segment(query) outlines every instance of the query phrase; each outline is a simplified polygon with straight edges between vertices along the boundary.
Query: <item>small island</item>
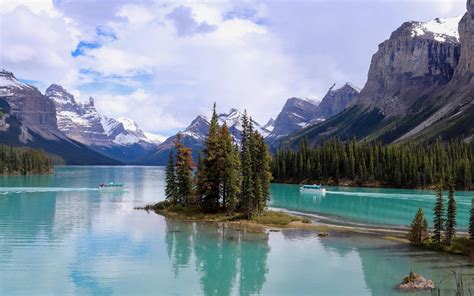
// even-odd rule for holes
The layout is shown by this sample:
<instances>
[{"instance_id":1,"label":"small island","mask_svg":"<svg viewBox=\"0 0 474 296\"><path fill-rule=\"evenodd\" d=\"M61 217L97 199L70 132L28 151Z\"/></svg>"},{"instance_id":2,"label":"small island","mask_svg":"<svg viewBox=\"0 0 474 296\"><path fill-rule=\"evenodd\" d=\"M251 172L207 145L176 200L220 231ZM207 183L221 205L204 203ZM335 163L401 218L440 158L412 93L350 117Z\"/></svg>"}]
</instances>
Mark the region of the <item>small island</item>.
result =
<instances>
[{"instance_id":1,"label":"small island","mask_svg":"<svg viewBox=\"0 0 474 296\"><path fill-rule=\"evenodd\" d=\"M270 211L265 208L270 196L271 165L271 157L263 137L253 128L252 119L245 112L242 119L242 132L239 138L232 136L226 124L219 127L215 104L207 138L205 142L205 149L198 152L198 164L194 164L192 158L192 150L183 145L179 133L175 142L175 153L170 152L166 172L166 200L143 208L148 211L152 211L170 218L189 221L218 222L225 222L232 226L242 227L248 229L261 230L266 227L280 228L312 223L309 219L297 217L283 212Z\"/></svg>"}]
</instances>

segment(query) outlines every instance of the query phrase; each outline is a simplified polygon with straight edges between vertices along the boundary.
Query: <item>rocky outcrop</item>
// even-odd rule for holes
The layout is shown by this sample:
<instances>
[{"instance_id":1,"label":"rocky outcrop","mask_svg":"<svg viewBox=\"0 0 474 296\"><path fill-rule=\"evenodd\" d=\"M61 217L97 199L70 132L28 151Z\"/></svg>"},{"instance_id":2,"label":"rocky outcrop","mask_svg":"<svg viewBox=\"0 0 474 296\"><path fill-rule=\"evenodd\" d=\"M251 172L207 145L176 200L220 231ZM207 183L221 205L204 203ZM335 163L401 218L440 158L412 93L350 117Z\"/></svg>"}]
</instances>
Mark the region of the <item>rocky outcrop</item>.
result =
<instances>
[{"instance_id":1,"label":"rocky outcrop","mask_svg":"<svg viewBox=\"0 0 474 296\"><path fill-rule=\"evenodd\" d=\"M457 30L457 24L460 17L448 19L436 19L427 23L419 22L406 22L401 27L394 31L389 39L379 45L379 49L372 58L367 82L361 92L357 103L374 108L378 108L384 114L388 116L396 116L405 115L413 111L409 108L423 95L429 95L438 90L450 81L459 62L461 47Z\"/></svg>"},{"instance_id":2,"label":"rocky outcrop","mask_svg":"<svg viewBox=\"0 0 474 296\"><path fill-rule=\"evenodd\" d=\"M13 73L4 70L0 70L0 96L4 98L8 103L10 107L10 113L19 119L24 124L39 131L57 128L56 113L54 104L46 97L42 95L38 89L32 86L23 83L17 80Z\"/></svg>"},{"instance_id":3,"label":"rocky outcrop","mask_svg":"<svg viewBox=\"0 0 474 296\"><path fill-rule=\"evenodd\" d=\"M307 99L303 99L294 97L288 99L283 107L281 111L276 118L273 125L274 126L272 132L268 135L267 140L269 143L279 138L287 135L308 125L309 122L316 119L318 103L314 101Z\"/></svg>"},{"instance_id":4,"label":"rocky outcrop","mask_svg":"<svg viewBox=\"0 0 474 296\"><path fill-rule=\"evenodd\" d=\"M336 84L333 84L319 104L315 101L296 98L292 98L288 99L282 110L277 117L273 124L274 128L266 139L266 141L270 146L274 150L282 144L281 139L293 133L297 133L304 129L322 122L346 109L352 102L356 101L359 95L360 89L348 81L342 87L336 87Z\"/></svg>"},{"instance_id":5,"label":"rocky outcrop","mask_svg":"<svg viewBox=\"0 0 474 296\"><path fill-rule=\"evenodd\" d=\"M335 84L331 87L327 93L323 98L317 109L316 114L316 119L326 119L331 117L339 113L345 109L349 104L355 101L358 97L360 92L360 88L349 82L347 82L341 87L337 88Z\"/></svg>"},{"instance_id":6,"label":"rocky outcrop","mask_svg":"<svg viewBox=\"0 0 474 296\"><path fill-rule=\"evenodd\" d=\"M337 137L344 139L354 138L370 140L378 140L384 143L402 142L410 140L422 142L440 138L446 140L460 137L467 141L472 140L474 132L474 117L473 43L474 21L473 0L468 0L468 12L462 17L447 19L437 19L427 22L407 22L393 32L389 39L380 44L377 52L373 55L366 84L357 98L342 112L321 123L296 132L281 140L283 146L296 147L303 138L307 138L312 145L326 138Z\"/></svg>"},{"instance_id":7,"label":"rocky outcrop","mask_svg":"<svg viewBox=\"0 0 474 296\"><path fill-rule=\"evenodd\" d=\"M109 138L106 135L101 123L101 117L95 108L93 99L89 97L89 102L86 104L81 104L77 102L72 94L59 85L54 84L47 88L45 95L55 104L58 128L69 137L77 141L87 145L96 145L101 146L110 144Z\"/></svg>"},{"instance_id":8,"label":"rocky outcrop","mask_svg":"<svg viewBox=\"0 0 474 296\"><path fill-rule=\"evenodd\" d=\"M140 157L149 153L155 149L158 143L149 139L133 120L124 117L117 119L106 117L97 111L94 100L91 96L86 104L77 102L72 94L59 85L53 84L47 89L45 94L55 105L58 124L58 128L70 138L83 144L98 152L125 163L134 163Z\"/></svg>"},{"instance_id":9,"label":"rocky outcrop","mask_svg":"<svg viewBox=\"0 0 474 296\"><path fill-rule=\"evenodd\" d=\"M16 146L24 146L45 150L47 153L56 155L61 158L68 164L118 164L121 163L92 150L78 142L69 138L58 129L56 117L56 109L54 103L40 92L37 88L18 81L12 73L4 70L0 71L0 109L2 114L0 122L0 144L6 144Z\"/></svg>"},{"instance_id":10,"label":"rocky outcrop","mask_svg":"<svg viewBox=\"0 0 474 296\"><path fill-rule=\"evenodd\" d=\"M413 272L410 272L410 274L404 278L402 282L399 286L399 289L407 291L422 290L434 289L436 287L435 286L432 280L428 280L424 278L424 277Z\"/></svg>"}]
</instances>

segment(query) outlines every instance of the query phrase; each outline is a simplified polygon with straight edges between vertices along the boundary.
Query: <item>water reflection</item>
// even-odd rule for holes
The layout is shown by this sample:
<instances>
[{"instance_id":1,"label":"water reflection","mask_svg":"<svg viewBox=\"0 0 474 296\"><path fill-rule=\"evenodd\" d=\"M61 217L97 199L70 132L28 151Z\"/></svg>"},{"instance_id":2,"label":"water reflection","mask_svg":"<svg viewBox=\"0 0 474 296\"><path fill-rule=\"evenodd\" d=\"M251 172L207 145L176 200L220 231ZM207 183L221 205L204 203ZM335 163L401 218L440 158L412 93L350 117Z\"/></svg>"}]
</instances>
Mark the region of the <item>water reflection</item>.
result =
<instances>
[{"instance_id":1,"label":"water reflection","mask_svg":"<svg viewBox=\"0 0 474 296\"><path fill-rule=\"evenodd\" d=\"M429 224L432 220L432 210L435 198L434 192L425 190L415 190L376 188L362 188L328 187L325 196L309 195L301 193L297 185L279 184L272 184L270 206L305 212L316 213L341 218L346 221L370 224L384 224L402 226L409 225L418 208L423 208ZM469 218L471 192L464 192L460 191L456 193L458 227L463 230L467 229Z\"/></svg>"},{"instance_id":2,"label":"water reflection","mask_svg":"<svg viewBox=\"0 0 474 296\"><path fill-rule=\"evenodd\" d=\"M217 227L204 223L194 223L174 221L166 219L166 239L167 253L172 262L173 271L177 277L180 270L190 267L190 258L194 256L196 269L199 273L202 290L204 295L223 295L236 294L245 295L258 294L261 290L266 278L268 270L267 263L267 257L270 250L268 243L268 235L264 234L252 233L227 228L222 225Z\"/></svg>"}]
</instances>

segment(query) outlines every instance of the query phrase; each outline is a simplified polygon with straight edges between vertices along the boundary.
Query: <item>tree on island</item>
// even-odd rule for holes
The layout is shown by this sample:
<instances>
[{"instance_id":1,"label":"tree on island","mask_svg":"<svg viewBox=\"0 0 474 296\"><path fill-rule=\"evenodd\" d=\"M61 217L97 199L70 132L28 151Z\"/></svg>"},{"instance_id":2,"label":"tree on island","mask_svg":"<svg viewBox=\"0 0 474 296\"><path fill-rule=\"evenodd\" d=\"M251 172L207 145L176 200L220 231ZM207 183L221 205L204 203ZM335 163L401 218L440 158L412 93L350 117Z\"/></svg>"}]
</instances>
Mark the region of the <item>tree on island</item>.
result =
<instances>
[{"instance_id":1,"label":"tree on island","mask_svg":"<svg viewBox=\"0 0 474 296\"><path fill-rule=\"evenodd\" d=\"M422 208L419 208L412 222L411 223L411 227L408 236L409 241L413 244L421 245L428 237L428 227L426 219L423 212Z\"/></svg>"},{"instance_id":2,"label":"tree on island","mask_svg":"<svg viewBox=\"0 0 474 296\"><path fill-rule=\"evenodd\" d=\"M434 218L433 223L434 229L433 234L434 232L434 239L438 246L441 244L442 232L444 229L444 215L443 194L443 187L442 183L439 183L436 190L437 199L436 200L433 214Z\"/></svg>"},{"instance_id":3,"label":"tree on island","mask_svg":"<svg viewBox=\"0 0 474 296\"><path fill-rule=\"evenodd\" d=\"M175 145L177 152L176 162L177 196L177 202L183 206L189 206L194 204L193 185L193 167L192 154L191 149L184 146L181 142L181 138L179 133L175 141Z\"/></svg>"},{"instance_id":4,"label":"tree on island","mask_svg":"<svg viewBox=\"0 0 474 296\"><path fill-rule=\"evenodd\" d=\"M166 200L174 204L178 202L177 190L176 177L173 152L170 152L166 169L166 185L165 192Z\"/></svg>"},{"instance_id":5,"label":"tree on island","mask_svg":"<svg viewBox=\"0 0 474 296\"><path fill-rule=\"evenodd\" d=\"M228 131L227 123L224 123L221 129L220 135L222 151L224 156L223 161L224 167L222 173L222 206L224 211L229 212L235 211L238 205L240 192L241 192L241 179L240 172L241 166L240 162L238 146L233 143L232 137Z\"/></svg>"},{"instance_id":6,"label":"tree on island","mask_svg":"<svg viewBox=\"0 0 474 296\"><path fill-rule=\"evenodd\" d=\"M270 192L271 171L270 170L271 158L263 137L258 132L253 130L252 121L245 111L242 117L242 131L240 152L225 122L220 128L216 110L215 103L204 150L199 152L197 169L194 175L191 154L191 149L185 147L180 141L179 134L175 142L177 152L176 159L176 165L173 164L173 155L170 154L166 171L166 196L168 201L185 206L198 206L203 212L224 212L228 213L239 212L249 218L264 211Z\"/></svg>"},{"instance_id":7,"label":"tree on island","mask_svg":"<svg viewBox=\"0 0 474 296\"><path fill-rule=\"evenodd\" d=\"M202 160L202 165L200 173L197 177L202 178L196 182L202 184L201 192L197 193L201 197L198 199L202 202L201 207L208 212L217 212L219 209L219 205L221 194L221 188L224 166L224 156L222 144L219 131L218 118L216 111L216 106L214 103L213 112L210 123L208 134L205 142L204 157Z\"/></svg>"},{"instance_id":8,"label":"tree on island","mask_svg":"<svg viewBox=\"0 0 474 296\"><path fill-rule=\"evenodd\" d=\"M452 180L449 185L449 195L447 212L446 227L445 235L446 237L446 241L447 245L451 245L451 243L456 234L456 225L457 227L456 218L456 204L454 194L454 185Z\"/></svg>"}]
</instances>

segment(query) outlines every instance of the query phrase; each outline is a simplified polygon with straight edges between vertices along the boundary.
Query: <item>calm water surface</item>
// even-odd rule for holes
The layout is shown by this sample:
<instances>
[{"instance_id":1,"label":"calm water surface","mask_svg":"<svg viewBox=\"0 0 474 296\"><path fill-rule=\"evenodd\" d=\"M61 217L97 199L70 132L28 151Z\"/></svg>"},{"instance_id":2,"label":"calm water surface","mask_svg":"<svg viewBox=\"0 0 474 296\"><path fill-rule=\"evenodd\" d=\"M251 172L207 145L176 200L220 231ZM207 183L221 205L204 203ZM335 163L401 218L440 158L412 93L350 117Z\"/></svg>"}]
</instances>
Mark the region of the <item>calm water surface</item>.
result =
<instances>
[{"instance_id":1,"label":"calm water surface","mask_svg":"<svg viewBox=\"0 0 474 296\"><path fill-rule=\"evenodd\" d=\"M417 190L373 188L327 187L327 191L324 195L307 193L300 193L299 185L273 184L271 190L272 198L269 206L308 213L322 214L337 220L361 224L404 226L408 226L419 208L423 208L425 214L430 225L432 220L432 211L435 200L435 192L428 190ZM455 195L457 206L457 224L459 229L467 231L469 220L469 213L471 206L471 200L474 196L474 191L457 191ZM443 193L447 205L447 192Z\"/></svg>"},{"instance_id":2,"label":"calm water surface","mask_svg":"<svg viewBox=\"0 0 474 296\"><path fill-rule=\"evenodd\" d=\"M466 274L474 274L474 268L464 258L414 250L406 246L365 236L336 236L320 239L314 233L302 231L288 231L266 234L252 234L199 223L187 223L168 220L158 215L136 210L132 207L163 199L164 169L155 167L58 167L54 176L0 177L0 295L100 294L139 295L147 294L164 295L357 295L390 295L399 294L393 287L411 268L437 282L442 282L443 291L448 293L453 287L450 270L456 268ZM429 207L431 193L404 192L413 196L417 201L399 197L397 191L330 188L339 193L322 197L300 196L295 185L273 185L272 190L272 206L343 217L358 222L384 224L406 224L413 214L403 214L421 205ZM128 192L120 194L98 192L95 188L99 182L111 180L125 183L130 187Z\"/></svg>"}]
</instances>

